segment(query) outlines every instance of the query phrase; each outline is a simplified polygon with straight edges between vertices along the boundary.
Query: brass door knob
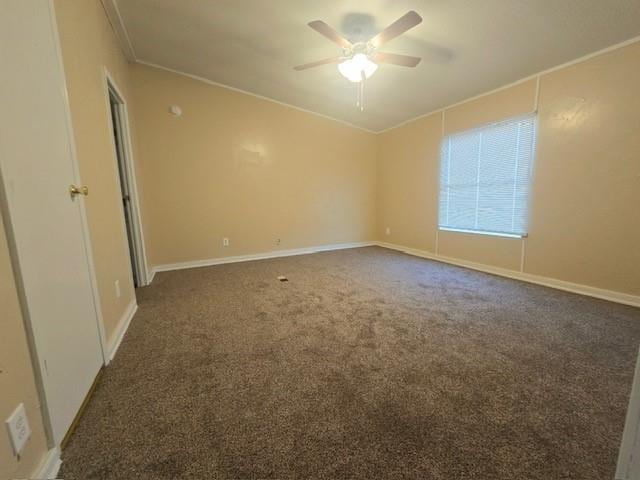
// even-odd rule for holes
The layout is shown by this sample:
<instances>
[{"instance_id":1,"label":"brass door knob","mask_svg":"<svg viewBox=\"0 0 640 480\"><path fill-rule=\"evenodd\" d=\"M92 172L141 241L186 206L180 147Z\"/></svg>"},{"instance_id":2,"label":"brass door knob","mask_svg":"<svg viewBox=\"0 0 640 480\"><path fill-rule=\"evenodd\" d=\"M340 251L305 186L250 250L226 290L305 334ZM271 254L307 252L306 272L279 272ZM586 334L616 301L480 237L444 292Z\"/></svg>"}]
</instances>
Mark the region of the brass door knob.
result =
<instances>
[{"instance_id":1,"label":"brass door knob","mask_svg":"<svg viewBox=\"0 0 640 480\"><path fill-rule=\"evenodd\" d=\"M74 197L78 195L83 195L87 196L89 192L89 190L87 186L80 186L72 185L69 187L69 191L72 197Z\"/></svg>"}]
</instances>

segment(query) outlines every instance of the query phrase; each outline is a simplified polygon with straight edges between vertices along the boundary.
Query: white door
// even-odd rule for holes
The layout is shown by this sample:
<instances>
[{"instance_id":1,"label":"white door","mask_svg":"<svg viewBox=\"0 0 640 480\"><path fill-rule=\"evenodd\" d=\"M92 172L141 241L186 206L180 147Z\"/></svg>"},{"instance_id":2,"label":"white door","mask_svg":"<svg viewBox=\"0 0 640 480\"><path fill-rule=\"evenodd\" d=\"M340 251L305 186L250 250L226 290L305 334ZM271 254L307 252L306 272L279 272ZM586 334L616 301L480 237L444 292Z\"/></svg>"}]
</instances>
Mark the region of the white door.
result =
<instances>
[{"instance_id":1,"label":"white door","mask_svg":"<svg viewBox=\"0 0 640 480\"><path fill-rule=\"evenodd\" d=\"M640 352L636 362L636 366L624 431L619 454L617 470L615 480L636 480L640 479Z\"/></svg>"},{"instance_id":2,"label":"white door","mask_svg":"<svg viewBox=\"0 0 640 480\"><path fill-rule=\"evenodd\" d=\"M79 183L66 96L66 90L53 8L50 0L1 0L0 5L0 137L0 169L10 232L17 255L24 296L44 394L45 411L48 415L50 440L56 446L65 435L103 363L103 356L91 275L82 194L73 198L69 192L70 185Z\"/></svg>"}]
</instances>

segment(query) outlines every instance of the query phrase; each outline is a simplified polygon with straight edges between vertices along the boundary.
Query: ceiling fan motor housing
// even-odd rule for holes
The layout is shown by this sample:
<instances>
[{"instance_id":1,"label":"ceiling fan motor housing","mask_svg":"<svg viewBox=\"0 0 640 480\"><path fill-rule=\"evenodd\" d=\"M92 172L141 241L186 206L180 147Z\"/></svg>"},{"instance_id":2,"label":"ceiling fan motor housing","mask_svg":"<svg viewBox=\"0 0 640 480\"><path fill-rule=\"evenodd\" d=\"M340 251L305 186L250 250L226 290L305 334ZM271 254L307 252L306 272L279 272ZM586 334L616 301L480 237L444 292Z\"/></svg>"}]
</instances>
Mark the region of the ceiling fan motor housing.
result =
<instances>
[{"instance_id":1,"label":"ceiling fan motor housing","mask_svg":"<svg viewBox=\"0 0 640 480\"><path fill-rule=\"evenodd\" d=\"M420 62L420 58L389 53L377 52L378 48L422 22L422 17L414 11L409 11L382 31L367 41L353 43L341 35L323 21L319 20L310 21L307 25L342 48L342 56L328 58L318 61L293 67L297 70L304 70L322 65L337 63L339 72L351 82L358 84L358 98L357 105L362 112L364 108L364 83L378 68L378 63L388 63L408 67L414 67Z\"/></svg>"},{"instance_id":2,"label":"ceiling fan motor housing","mask_svg":"<svg viewBox=\"0 0 640 480\"><path fill-rule=\"evenodd\" d=\"M351 58L355 55L359 53L365 54L370 59L375 52L375 47L369 42L359 42L354 44L348 48L343 48L343 57L345 60Z\"/></svg>"}]
</instances>

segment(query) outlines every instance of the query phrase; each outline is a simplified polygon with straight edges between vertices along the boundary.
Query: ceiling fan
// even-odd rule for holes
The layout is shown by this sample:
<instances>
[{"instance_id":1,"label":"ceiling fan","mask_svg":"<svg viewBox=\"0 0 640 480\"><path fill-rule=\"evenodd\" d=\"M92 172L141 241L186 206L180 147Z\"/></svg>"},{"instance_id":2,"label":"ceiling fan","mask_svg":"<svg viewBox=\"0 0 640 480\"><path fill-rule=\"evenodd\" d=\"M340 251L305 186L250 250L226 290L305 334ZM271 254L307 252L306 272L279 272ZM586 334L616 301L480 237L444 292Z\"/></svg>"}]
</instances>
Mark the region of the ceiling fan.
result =
<instances>
[{"instance_id":1,"label":"ceiling fan","mask_svg":"<svg viewBox=\"0 0 640 480\"><path fill-rule=\"evenodd\" d=\"M357 105L362 112L364 108L364 82L374 74L378 67L378 63L384 63L413 68L420 62L422 58L377 51L381 46L404 33L422 22L422 17L414 11L409 11L381 32L365 42L352 43L337 32L327 24L319 19L307 24L319 33L340 46L344 50L342 55L321 60L297 66L293 68L298 71L328 64L338 64L338 71L351 82L359 83Z\"/></svg>"}]
</instances>

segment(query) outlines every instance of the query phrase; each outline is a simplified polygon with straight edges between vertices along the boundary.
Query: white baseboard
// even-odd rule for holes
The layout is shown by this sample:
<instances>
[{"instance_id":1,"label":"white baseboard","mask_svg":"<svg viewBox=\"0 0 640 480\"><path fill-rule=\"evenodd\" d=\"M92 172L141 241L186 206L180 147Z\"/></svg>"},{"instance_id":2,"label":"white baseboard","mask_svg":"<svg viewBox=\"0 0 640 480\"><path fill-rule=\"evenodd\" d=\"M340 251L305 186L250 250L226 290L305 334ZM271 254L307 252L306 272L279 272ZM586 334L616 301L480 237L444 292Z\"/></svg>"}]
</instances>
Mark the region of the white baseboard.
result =
<instances>
[{"instance_id":1,"label":"white baseboard","mask_svg":"<svg viewBox=\"0 0 640 480\"><path fill-rule=\"evenodd\" d=\"M210 259L176 263L155 266L151 271L149 283L151 283L156 273L160 272L201 267L265 259L299 255L310 254L319 252L372 246L378 244L374 240L367 242L356 242L340 244L334 244L319 246L285 250L276 250L262 253L236 256L222 257Z\"/></svg>"},{"instance_id":2,"label":"white baseboard","mask_svg":"<svg viewBox=\"0 0 640 480\"><path fill-rule=\"evenodd\" d=\"M60 455L60 447L55 447L49 450L39 466L30 478L37 479L44 479L48 480L52 479L56 479L62 462Z\"/></svg>"},{"instance_id":3,"label":"white baseboard","mask_svg":"<svg viewBox=\"0 0 640 480\"><path fill-rule=\"evenodd\" d=\"M108 356L109 362L113 360L133 317L137 310L138 307L135 298L128 307L118 324L116 331L108 343Z\"/></svg>"},{"instance_id":4,"label":"white baseboard","mask_svg":"<svg viewBox=\"0 0 640 480\"><path fill-rule=\"evenodd\" d=\"M580 294L631 306L640 307L640 296L633 295L570 282L512 270L444 256L425 251L379 241L375 243L382 247L400 251L407 254L468 268L505 277L523 281L570 292Z\"/></svg>"},{"instance_id":5,"label":"white baseboard","mask_svg":"<svg viewBox=\"0 0 640 480\"><path fill-rule=\"evenodd\" d=\"M153 268L148 268L148 274L146 286L150 285L155 277L156 271L155 267L151 267Z\"/></svg>"},{"instance_id":6,"label":"white baseboard","mask_svg":"<svg viewBox=\"0 0 640 480\"><path fill-rule=\"evenodd\" d=\"M149 284L153 279L155 274L159 272L224 264L315 253L318 252L362 247L375 245L403 252L415 256L443 262L505 277L584 295L628 305L640 307L640 296L628 294L536 275L473 262L440 255L426 251L380 241L370 241L328 245L287 250L277 250L263 253L210 259L178 263L159 265L153 268L150 273Z\"/></svg>"}]
</instances>

